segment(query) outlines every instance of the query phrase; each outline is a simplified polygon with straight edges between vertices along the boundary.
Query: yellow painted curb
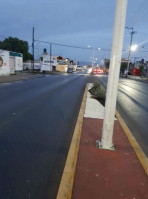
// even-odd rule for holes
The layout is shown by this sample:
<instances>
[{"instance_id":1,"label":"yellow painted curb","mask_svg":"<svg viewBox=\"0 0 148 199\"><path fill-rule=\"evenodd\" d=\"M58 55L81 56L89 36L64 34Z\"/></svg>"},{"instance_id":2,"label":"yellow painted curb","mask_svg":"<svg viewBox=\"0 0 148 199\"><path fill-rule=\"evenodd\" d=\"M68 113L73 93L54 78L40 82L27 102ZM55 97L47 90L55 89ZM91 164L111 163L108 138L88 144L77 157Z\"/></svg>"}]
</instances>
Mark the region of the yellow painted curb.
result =
<instances>
[{"instance_id":1,"label":"yellow painted curb","mask_svg":"<svg viewBox=\"0 0 148 199\"><path fill-rule=\"evenodd\" d=\"M86 101L88 86L88 84L85 89L85 90L82 102L79 113L73 136L68 154L66 162L62 176L56 199L69 199L71 198L73 185L75 172L77 160L77 158L79 147L81 133L83 120L84 113Z\"/></svg>"},{"instance_id":2,"label":"yellow painted curb","mask_svg":"<svg viewBox=\"0 0 148 199\"><path fill-rule=\"evenodd\" d=\"M134 137L127 126L124 121L116 109L116 116L125 133L134 150L136 154L144 169L147 175L148 175L148 159L144 153Z\"/></svg>"}]
</instances>

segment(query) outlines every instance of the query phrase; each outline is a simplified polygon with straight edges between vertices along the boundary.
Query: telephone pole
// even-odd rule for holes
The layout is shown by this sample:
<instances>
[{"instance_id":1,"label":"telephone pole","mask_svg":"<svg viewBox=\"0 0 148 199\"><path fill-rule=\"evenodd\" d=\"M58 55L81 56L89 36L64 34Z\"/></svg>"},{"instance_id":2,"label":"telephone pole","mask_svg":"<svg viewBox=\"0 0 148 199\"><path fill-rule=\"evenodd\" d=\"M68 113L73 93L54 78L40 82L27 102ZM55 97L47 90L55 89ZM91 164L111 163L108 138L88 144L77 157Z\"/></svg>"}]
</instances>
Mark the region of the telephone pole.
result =
<instances>
[{"instance_id":1,"label":"telephone pole","mask_svg":"<svg viewBox=\"0 0 148 199\"><path fill-rule=\"evenodd\" d=\"M130 36L130 44L128 58L128 62L127 69L126 78L128 74L130 60L131 49L133 38L134 33L135 34L134 28L132 27L125 27L129 30Z\"/></svg>"},{"instance_id":2,"label":"telephone pole","mask_svg":"<svg viewBox=\"0 0 148 199\"><path fill-rule=\"evenodd\" d=\"M52 43L50 43L50 70L53 70L51 68L51 64L52 52Z\"/></svg>"},{"instance_id":3,"label":"telephone pole","mask_svg":"<svg viewBox=\"0 0 148 199\"><path fill-rule=\"evenodd\" d=\"M32 37L32 53L33 59L32 64L33 62L33 68L32 66L33 69L33 73L34 71L34 41L35 43L34 36L34 28L33 26Z\"/></svg>"}]
</instances>

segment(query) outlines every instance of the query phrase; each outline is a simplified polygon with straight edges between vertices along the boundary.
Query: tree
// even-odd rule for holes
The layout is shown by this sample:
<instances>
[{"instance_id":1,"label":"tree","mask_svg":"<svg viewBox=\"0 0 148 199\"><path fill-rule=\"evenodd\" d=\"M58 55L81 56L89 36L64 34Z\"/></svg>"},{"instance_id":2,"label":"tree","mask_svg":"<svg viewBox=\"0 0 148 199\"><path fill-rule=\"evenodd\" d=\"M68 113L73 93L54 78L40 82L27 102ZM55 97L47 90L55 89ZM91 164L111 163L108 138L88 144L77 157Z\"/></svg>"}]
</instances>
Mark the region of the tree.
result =
<instances>
[{"instance_id":1,"label":"tree","mask_svg":"<svg viewBox=\"0 0 148 199\"><path fill-rule=\"evenodd\" d=\"M121 66L120 70L121 70L123 74L124 72L127 68L128 63L126 62L121 62Z\"/></svg>"},{"instance_id":2,"label":"tree","mask_svg":"<svg viewBox=\"0 0 148 199\"><path fill-rule=\"evenodd\" d=\"M109 59L105 59L104 62L106 68L109 69L110 61Z\"/></svg>"},{"instance_id":3,"label":"tree","mask_svg":"<svg viewBox=\"0 0 148 199\"><path fill-rule=\"evenodd\" d=\"M11 51L21 53L23 54L23 61L30 60L34 59L33 58L33 56L28 52L29 48L28 43L27 41L20 40L17 38L10 37L8 38L7 38L3 41L0 42L0 49Z\"/></svg>"},{"instance_id":4,"label":"tree","mask_svg":"<svg viewBox=\"0 0 148 199\"><path fill-rule=\"evenodd\" d=\"M140 71L140 75L142 76L144 67L144 65L140 65L139 67Z\"/></svg>"},{"instance_id":5,"label":"tree","mask_svg":"<svg viewBox=\"0 0 148 199\"><path fill-rule=\"evenodd\" d=\"M144 59L141 59L141 62L139 63L144 64Z\"/></svg>"}]
</instances>

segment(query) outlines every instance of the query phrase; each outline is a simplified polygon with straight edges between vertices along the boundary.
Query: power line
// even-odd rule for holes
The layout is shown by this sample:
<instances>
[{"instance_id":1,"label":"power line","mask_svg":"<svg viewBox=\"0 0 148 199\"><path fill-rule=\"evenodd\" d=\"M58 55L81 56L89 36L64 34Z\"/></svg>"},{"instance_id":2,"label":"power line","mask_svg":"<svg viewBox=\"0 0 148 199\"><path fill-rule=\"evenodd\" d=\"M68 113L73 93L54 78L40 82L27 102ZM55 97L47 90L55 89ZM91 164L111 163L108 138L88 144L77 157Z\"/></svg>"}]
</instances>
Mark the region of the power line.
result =
<instances>
[{"instance_id":1,"label":"power line","mask_svg":"<svg viewBox=\"0 0 148 199\"><path fill-rule=\"evenodd\" d=\"M142 19L142 18L146 13L147 15L148 9L148 1L146 0L140 4L140 7L139 5L136 11L135 9L134 15L129 19L130 23L129 21L128 25L134 26L139 23Z\"/></svg>"},{"instance_id":2,"label":"power line","mask_svg":"<svg viewBox=\"0 0 148 199\"><path fill-rule=\"evenodd\" d=\"M36 41L38 41L42 43L52 44L55 45L66 47L75 48L82 49L91 50L95 49L93 50L98 50L98 48L93 48L91 47L87 48L89 47L84 47L71 45L56 43L55 42L43 41L34 39L34 43ZM106 49L100 48L101 51L111 51L111 49ZM2 35L0 35L0 37L2 37L6 39L8 38ZM28 45L28 47L32 47L32 45Z\"/></svg>"},{"instance_id":3,"label":"power line","mask_svg":"<svg viewBox=\"0 0 148 199\"><path fill-rule=\"evenodd\" d=\"M140 52L148 52L148 51L137 51Z\"/></svg>"},{"instance_id":4,"label":"power line","mask_svg":"<svg viewBox=\"0 0 148 199\"><path fill-rule=\"evenodd\" d=\"M85 49L89 50L94 48L83 47L70 45L65 44L53 43L55 42L41 41L41 40L38 42L44 43L56 45L60 46L74 48ZM94 49L97 50L99 49ZM37 41L36 39L35 41Z\"/></svg>"},{"instance_id":5,"label":"power line","mask_svg":"<svg viewBox=\"0 0 148 199\"><path fill-rule=\"evenodd\" d=\"M79 49L92 50L98 50L98 48L87 47L83 47L71 45L57 43L45 41L37 40L34 41L38 41L42 43L51 44L65 47L75 48ZM101 51L111 51L111 49L104 49L100 48Z\"/></svg>"},{"instance_id":6,"label":"power line","mask_svg":"<svg viewBox=\"0 0 148 199\"><path fill-rule=\"evenodd\" d=\"M34 28L33 26L32 37L32 51L33 61L32 59L33 65L33 72L34 70L34 41L35 43L34 34Z\"/></svg>"}]
</instances>

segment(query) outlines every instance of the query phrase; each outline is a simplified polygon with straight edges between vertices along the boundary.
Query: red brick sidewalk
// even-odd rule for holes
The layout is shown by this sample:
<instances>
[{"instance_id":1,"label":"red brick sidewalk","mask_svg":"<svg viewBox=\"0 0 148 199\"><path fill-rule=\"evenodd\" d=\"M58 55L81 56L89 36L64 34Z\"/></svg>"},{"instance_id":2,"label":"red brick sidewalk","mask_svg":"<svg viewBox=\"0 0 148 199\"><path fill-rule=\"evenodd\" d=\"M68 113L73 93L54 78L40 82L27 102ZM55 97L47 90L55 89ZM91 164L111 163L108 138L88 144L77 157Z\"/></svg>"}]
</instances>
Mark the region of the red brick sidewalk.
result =
<instances>
[{"instance_id":1,"label":"red brick sidewalk","mask_svg":"<svg viewBox=\"0 0 148 199\"><path fill-rule=\"evenodd\" d=\"M82 130L82 134L80 142L80 146L78 156L78 158L72 196L72 199L135 199L143 199L148 198L148 178L125 134L118 121L115 121L114 136L115 151L104 150L100 149L96 149L95 142L101 139L102 129L102 125L103 121L100 119L96 119L84 118Z\"/></svg>"}]
</instances>

